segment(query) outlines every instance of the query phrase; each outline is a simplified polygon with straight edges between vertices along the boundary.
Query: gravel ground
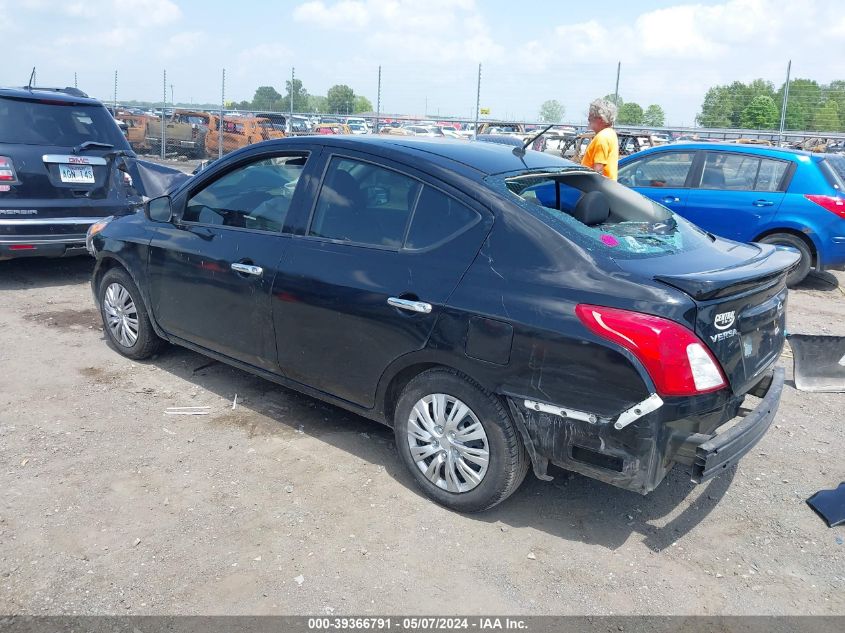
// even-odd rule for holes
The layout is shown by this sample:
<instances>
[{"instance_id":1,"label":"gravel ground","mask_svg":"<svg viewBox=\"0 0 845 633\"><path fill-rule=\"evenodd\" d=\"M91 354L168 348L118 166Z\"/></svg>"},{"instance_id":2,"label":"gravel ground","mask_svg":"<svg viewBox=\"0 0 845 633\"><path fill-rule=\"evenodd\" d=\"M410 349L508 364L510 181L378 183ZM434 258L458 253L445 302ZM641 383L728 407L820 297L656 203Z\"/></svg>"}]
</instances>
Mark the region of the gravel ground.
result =
<instances>
[{"instance_id":1,"label":"gravel ground","mask_svg":"<svg viewBox=\"0 0 845 633\"><path fill-rule=\"evenodd\" d=\"M514 497L485 514L464 516L443 509L423 498L400 462L389 429L180 348L170 348L151 361L136 364L107 347L87 283L93 262L79 259L0 261L0 613L61 614L412 614L845 614L845 528L830 529L804 504L807 496L845 480L843 395L799 393L789 380L774 427L736 469L702 486L693 486L679 466L651 496L643 497L561 470L552 484L530 476ZM814 276L789 297L789 331L845 335L845 275ZM209 416L167 416L167 406L210 406Z\"/></svg>"}]
</instances>

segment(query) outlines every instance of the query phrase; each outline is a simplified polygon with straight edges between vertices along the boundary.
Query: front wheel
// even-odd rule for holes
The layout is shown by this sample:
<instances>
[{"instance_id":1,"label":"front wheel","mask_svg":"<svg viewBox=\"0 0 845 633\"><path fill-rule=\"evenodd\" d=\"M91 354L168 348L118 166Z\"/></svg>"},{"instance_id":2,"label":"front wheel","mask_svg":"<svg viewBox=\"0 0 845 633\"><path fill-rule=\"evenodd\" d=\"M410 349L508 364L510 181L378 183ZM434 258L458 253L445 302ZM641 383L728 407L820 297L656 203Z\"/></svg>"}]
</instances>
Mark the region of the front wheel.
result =
<instances>
[{"instance_id":1,"label":"front wheel","mask_svg":"<svg viewBox=\"0 0 845 633\"><path fill-rule=\"evenodd\" d=\"M127 272L118 268L113 268L105 273L99 285L98 295L104 330L112 346L121 354L132 359L139 360L147 358L159 351L163 342L154 331L139 291Z\"/></svg>"},{"instance_id":2,"label":"front wheel","mask_svg":"<svg viewBox=\"0 0 845 633\"><path fill-rule=\"evenodd\" d=\"M760 242L775 245L788 246L798 250L800 254L800 260L798 266L787 276L786 285L791 288L797 285L803 281L809 273L812 266L812 254L806 242L798 236L787 233L777 233L766 236L758 241Z\"/></svg>"},{"instance_id":3,"label":"front wheel","mask_svg":"<svg viewBox=\"0 0 845 633\"><path fill-rule=\"evenodd\" d=\"M394 428L397 447L403 461L425 493L438 503L458 511L473 512L489 509L510 496L521 484L527 472L529 460L518 431L501 401L468 378L457 372L445 368L425 371L410 381L401 394L396 409Z\"/></svg>"}]
</instances>

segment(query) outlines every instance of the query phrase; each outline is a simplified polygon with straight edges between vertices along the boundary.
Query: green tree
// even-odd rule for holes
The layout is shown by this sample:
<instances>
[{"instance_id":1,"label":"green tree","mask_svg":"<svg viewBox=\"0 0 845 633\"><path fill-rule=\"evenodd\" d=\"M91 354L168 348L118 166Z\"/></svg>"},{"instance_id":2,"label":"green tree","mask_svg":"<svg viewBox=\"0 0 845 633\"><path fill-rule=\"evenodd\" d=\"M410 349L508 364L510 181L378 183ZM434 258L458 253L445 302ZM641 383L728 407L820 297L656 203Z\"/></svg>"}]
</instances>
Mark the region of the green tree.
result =
<instances>
[{"instance_id":1,"label":"green tree","mask_svg":"<svg viewBox=\"0 0 845 633\"><path fill-rule=\"evenodd\" d=\"M709 89L706 94L702 106L701 111L696 117L696 122L701 126L711 128L731 127L731 117L733 102L729 88L726 86L714 86Z\"/></svg>"},{"instance_id":2,"label":"green tree","mask_svg":"<svg viewBox=\"0 0 845 633\"><path fill-rule=\"evenodd\" d=\"M252 109L260 111L271 111L280 109L280 101L282 97L272 86L262 86L257 88L252 102Z\"/></svg>"},{"instance_id":3,"label":"green tree","mask_svg":"<svg viewBox=\"0 0 845 633\"><path fill-rule=\"evenodd\" d=\"M326 97L318 95L308 95L306 110L313 113L327 113L329 110Z\"/></svg>"},{"instance_id":4,"label":"green tree","mask_svg":"<svg viewBox=\"0 0 845 633\"><path fill-rule=\"evenodd\" d=\"M665 114L661 106L654 104L648 106L643 116L642 124L651 127L660 127L665 125Z\"/></svg>"},{"instance_id":5,"label":"green tree","mask_svg":"<svg viewBox=\"0 0 845 633\"><path fill-rule=\"evenodd\" d=\"M634 102L626 102L628 103L623 103L619 110L617 121L618 124L625 125L641 125L643 122L644 113L642 107L638 104Z\"/></svg>"},{"instance_id":6,"label":"green tree","mask_svg":"<svg viewBox=\"0 0 845 633\"><path fill-rule=\"evenodd\" d=\"M603 99L608 102L613 103L618 107L616 108L620 108L625 104L621 96L621 95L616 96L612 93L604 96Z\"/></svg>"},{"instance_id":7,"label":"green tree","mask_svg":"<svg viewBox=\"0 0 845 633\"><path fill-rule=\"evenodd\" d=\"M565 112L565 107L556 100L552 99L553 100L547 100L542 103L539 112L539 120L546 123L557 123L562 120Z\"/></svg>"},{"instance_id":8,"label":"green tree","mask_svg":"<svg viewBox=\"0 0 845 633\"><path fill-rule=\"evenodd\" d=\"M818 83L814 80L798 78L790 81L785 120L785 128L795 130L805 130L809 128L814 116L820 105L822 98L822 90ZM779 113L782 108L784 89L782 84L776 95L776 101L779 106Z\"/></svg>"},{"instance_id":9,"label":"green tree","mask_svg":"<svg viewBox=\"0 0 845 633\"><path fill-rule=\"evenodd\" d=\"M836 131L841 128L840 115L838 105L834 100L827 100L817 111L814 116L812 123L812 129L825 132Z\"/></svg>"},{"instance_id":10,"label":"green tree","mask_svg":"<svg viewBox=\"0 0 845 633\"><path fill-rule=\"evenodd\" d=\"M778 109L772 97L764 95L757 95L750 103L747 107L742 110L740 121L741 127L749 129L773 129L778 126L779 120L779 116Z\"/></svg>"},{"instance_id":11,"label":"green tree","mask_svg":"<svg viewBox=\"0 0 845 633\"><path fill-rule=\"evenodd\" d=\"M285 82L286 86L286 92L285 96L281 98L279 105L281 110L286 111L290 111L291 107L291 94L293 99L293 112L303 112L307 110L309 97L308 92L303 87L302 81L294 78L292 83L289 79Z\"/></svg>"},{"instance_id":12,"label":"green tree","mask_svg":"<svg viewBox=\"0 0 845 633\"><path fill-rule=\"evenodd\" d=\"M253 109L252 102L244 100L236 103L232 101L232 108L242 111L248 111Z\"/></svg>"},{"instance_id":13,"label":"green tree","mask_svg":"<svg viewBox=\"0 0 845 633\"><path fill-rule=\"evenodd\" d=\"M347 85L334 85L328 91L326 96L327 100L327 105L329 112L342 114L346 114L354 112L354 107L355 95L353 90Z\"/></svg>"},{"instance_id":14,"label":"green tree","mask_svg":"<svg viewBox=\"0 0 845 633\"><path fill-rule=\"evenodd\" d=\"M353 113L365 113L374 112L372 104L366 97L358 95L354 99L354 104Z\"/></svg>"},{"instance_id":15,"label":"green tree","mask_svg":"<svg viewBox=\"0 0 845 633\"><path fill-rule=\"evenodd\" d=\"M845 131L845 81L841 80L835 80L825 87L824 93L827 100L835 102L837 105L840 118L840 124L839 131Z\"/></svg>"}]
</instances>

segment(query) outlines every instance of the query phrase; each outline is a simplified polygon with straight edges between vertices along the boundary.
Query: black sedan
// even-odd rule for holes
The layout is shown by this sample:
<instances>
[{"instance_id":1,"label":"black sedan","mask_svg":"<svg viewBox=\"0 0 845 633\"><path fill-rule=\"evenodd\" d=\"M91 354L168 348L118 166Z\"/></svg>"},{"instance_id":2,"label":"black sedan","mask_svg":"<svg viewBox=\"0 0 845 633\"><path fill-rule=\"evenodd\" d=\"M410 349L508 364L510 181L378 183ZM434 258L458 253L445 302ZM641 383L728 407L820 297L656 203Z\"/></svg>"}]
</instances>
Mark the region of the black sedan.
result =
<instances>
[{"instance_id":1,"label":"black sedan","mask_svg":"<svg viewBox=\"0 0 845 633\"><path fill-rule=\"evenodd\" d=\"M400 456L427 494L440 503L462 511L484 510L504 500L520 485L529 467L544 480L550 463L644 494L654 489L676 462L690 466L694 481L703 481L732 465L762 437L776 414L784 373L773 368L784 341L787 272L798 262L795 252L772 246L741 244L712 236L639 194L559 157L495 144L392 137L307 137L265 142L228 155L138 213L93 226L87 243L98 259L92 283L109 342L125 357L148 358L166 342L181 345L393 427ZM760 398L740 421L735 420L748 394Z\"/></svg>"}]
</instances>

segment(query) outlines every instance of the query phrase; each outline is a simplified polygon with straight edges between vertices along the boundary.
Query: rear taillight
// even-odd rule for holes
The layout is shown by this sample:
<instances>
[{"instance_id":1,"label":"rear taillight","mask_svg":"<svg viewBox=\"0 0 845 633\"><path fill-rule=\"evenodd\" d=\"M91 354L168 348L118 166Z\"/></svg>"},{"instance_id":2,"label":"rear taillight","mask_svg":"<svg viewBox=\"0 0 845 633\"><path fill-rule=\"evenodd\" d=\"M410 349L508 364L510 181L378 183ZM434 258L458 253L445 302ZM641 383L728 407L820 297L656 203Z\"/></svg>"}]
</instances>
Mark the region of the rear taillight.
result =
<instances>
[{"instance_id":1,"label":"rear taillight","mask_svg":"<svg viewBox=\"0 0 845 633\"><path fill-rule=\"evenodd\" d=\"M845 219L845 199L836 196L822 195L812 195L808 194L804 197L809 200L844 219Z\"/></svg>"},{"instance_id":2,"label":"rear taillight","mask_svg":"<svg viewBox=\"0 0 845 633\"><path fill-rule=\"evenodd\" d=\"M8 183L17 182L17 177L14 166L11 159L4 156L0 156L0 183Z\"/></svg>"},{"instance_id":3,"label":"rear taillight","mask_svg":"<svg viewBox=\"0 0 845 633\"><path fill-rule=\"evenodd\" d=\"M659 394L663 396L688 396L717 391L727 385L723 372L710 352L693 331L675 322L656 316L631 311L579 303L576 307L576 314L583 324L600 337L614 342L629 350L646 368Z\"/></svg>"}]
</instances>

